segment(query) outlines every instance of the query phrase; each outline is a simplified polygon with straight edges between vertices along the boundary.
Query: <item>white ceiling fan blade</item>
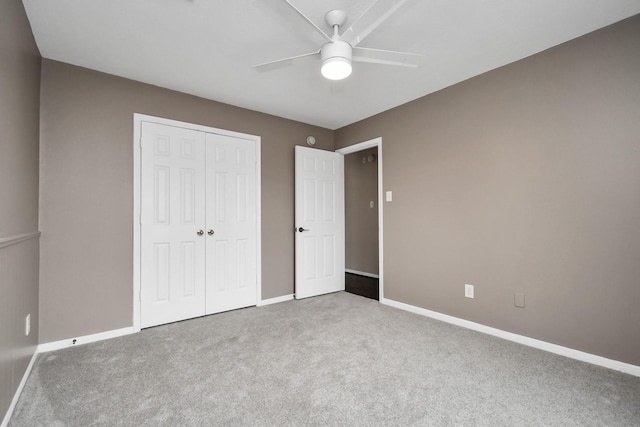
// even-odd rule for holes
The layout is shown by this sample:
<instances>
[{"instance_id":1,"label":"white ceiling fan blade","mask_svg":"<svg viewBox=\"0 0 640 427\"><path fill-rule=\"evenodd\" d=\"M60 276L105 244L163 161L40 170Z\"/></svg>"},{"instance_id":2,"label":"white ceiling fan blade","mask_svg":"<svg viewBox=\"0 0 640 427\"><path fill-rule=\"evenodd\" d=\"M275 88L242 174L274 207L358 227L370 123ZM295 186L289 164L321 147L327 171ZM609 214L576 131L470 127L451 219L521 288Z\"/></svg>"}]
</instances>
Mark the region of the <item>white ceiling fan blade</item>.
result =
<instances>
[{"instance_id":1,"label":"white ceiling fan blade","mask_svg":"<svg viewBox=\"0 0 640 427\"><path fill-rule=\"evenodd\" d=\"M360 62L364 62L391 65L410 67L419 67L418 61L422 56L421 54L375 49L357 47L353 49L353 61Z\"/></svg>"},{"instance_id":2,"label":"white ceiling fan blade","mask_svg":"<svg viewBox=\"0 0 640 427\"><path fill-rule=\"evenodd\" d=\"M393 13L404 4L408 0L378 0L365 12L341 35L341 39L354 47L356 46Z\"/></svg>"},{"instance_id":3,"label":"white ceiling fan blade","mask_svg":"<svg viewBox=\"0 0 640 427\"><path fill-rule=\"evenodd\" d=\"M320 54L320 50L308 53L291 57L281 59L255 65L251 66L258 71L270 71L281 66L285 66L289 65L294 61L301 58L308 57Z\"/></svg>"},{"instance_id":4,"label":"white ceiling fan blade","mask_svg":"<svg viewBox=\"0 0 640 427\"><path fill-rule=\"evenodd\" d=\"M304 14L290 1L289 0L285 0L289 5L292 8L302 17L314 28L316 29L318 33L322 35L326 40L324 42L332 40L330 36L328 35Z\"/></svg>"}]
</instances>

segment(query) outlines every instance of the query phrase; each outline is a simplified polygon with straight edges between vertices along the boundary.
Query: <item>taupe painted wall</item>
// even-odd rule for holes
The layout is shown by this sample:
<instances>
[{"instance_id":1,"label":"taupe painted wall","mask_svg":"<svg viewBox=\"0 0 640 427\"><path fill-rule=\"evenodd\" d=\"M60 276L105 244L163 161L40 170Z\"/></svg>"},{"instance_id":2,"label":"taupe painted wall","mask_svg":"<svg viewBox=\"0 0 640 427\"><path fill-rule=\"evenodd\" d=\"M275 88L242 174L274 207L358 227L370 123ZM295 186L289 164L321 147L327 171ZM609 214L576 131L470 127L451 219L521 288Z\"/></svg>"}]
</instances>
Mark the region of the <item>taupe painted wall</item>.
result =
<instances>
[{"instance_id":1,"label":"taupe painted wall","mask_svg":"<svg viewBox=\"0 0 640 427\"><path fill-rule=\"evenodd\" d=\"M350 154L345 155L345 265L347 269L374 274L378 274L378 196L377 190L378 178L377 147ZM362 159L370 155L375 156L375 162L363 164ZM370 208L370 201L374 201L374 207Z\"/></svg>"},{"instance_id":2,"label":"taupe painted wall","mask_svg":"<svg viewBox=\"0 0 640 427\"><path fill-rule=\"evenodd\" d=\"M21 1L11 0L0 2L0 130L0 216L0 237L36 231L38 227L38 151L39 131L40 55L36 45Z\"/></svg>"},{"instance_id":3,"label":"taupe painted wall","mask_svg":"<svg viewBox=\"0 0 640 427\"><path fill-rule=\"evenodd\" d=\"M266 299L293 293L294 262L293 207L294 183L294 144L305 144L307 135L315 135L318 148L333 149L332 131L223 104L45 59L42 66L41 198L41 343L132 326L133 222L133 117L134 112L262 136L262 298Z\"/></svg>"},{"instance_id":4,"label":"taupe painted wall","mask_svg":"<svg viewBox=\"0 0 640 427\"><path fill-rule=\"evenodd\" d=\"M17 0L0 1L0 238L35 232L38 228L38 152L39 130L40 58L22 3ZM3 419L38 342L38 239L27 241L0 248L0 420ZM25 316L30 313L32 317L32 331L27 338L24 334Z\"/></svg>"},{"instance_id":5,"label":"taupe painted wall","mask_svg":"<svg viewBox=\"0 0 640 427\"><path fill-rule=\"evenodd\" d=\"M384 205L384 245L385 297L542 340L640 366L640 110L640 15L635 17L336 131L336 148L381 136L384 150L384 190L393 190L393 201ZM475 285L476 299L466 299L462 294L465 282ZM526 308L514 307L514 292L526 293Z\"/></svg>"}]
</instances>

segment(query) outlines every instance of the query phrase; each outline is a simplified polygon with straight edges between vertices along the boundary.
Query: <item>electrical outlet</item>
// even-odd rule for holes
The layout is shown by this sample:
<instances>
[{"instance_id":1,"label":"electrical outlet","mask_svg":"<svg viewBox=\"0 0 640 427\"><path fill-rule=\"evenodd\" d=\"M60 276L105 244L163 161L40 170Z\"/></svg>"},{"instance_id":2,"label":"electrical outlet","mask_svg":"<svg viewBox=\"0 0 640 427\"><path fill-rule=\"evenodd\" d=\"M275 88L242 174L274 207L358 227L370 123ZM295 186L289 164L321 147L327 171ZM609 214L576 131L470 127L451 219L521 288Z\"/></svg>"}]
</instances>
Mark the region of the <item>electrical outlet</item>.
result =
<instances>
[{"instance_id":1,"label":"electrical outlet","mask_svg":"<svg viewBox=\"0 0 640 427\"><path fill-rule=\"evenodd\" d=\"M369 207L372 208L374 208L375 204L374 201L370 201Z\"/></svg>"},{"instance_id":2,"label":"electrical outlet","mask_svg":"<svg viewBox=\"0 0 640 427\"><path fill-rule=\"evenodd\" d=\"M474 285L469 284L465 284L465 297L474 299Z\"/></svg>"},{"instance_id":3,"label":"electrical outlet","mask_svg":"<svg viewBox=\"0 0 640 427\"><path fill-rule=\"evenodd\" d=\"M31 326L30 323L30 314L28 314L25 319L25 336L28 336L30 333Z\"/></svg>"},{"instance_id":4,"label":"electrical outlet","mask_svg":"<svg viewBox=\"0 0 640 427\"><path fill-rule=\"evenodd\" d=\"M514 303L515 307L524 308L525 306L525 295L522 293L515 293L514 296Z\"/></svg>"}]
</instances>

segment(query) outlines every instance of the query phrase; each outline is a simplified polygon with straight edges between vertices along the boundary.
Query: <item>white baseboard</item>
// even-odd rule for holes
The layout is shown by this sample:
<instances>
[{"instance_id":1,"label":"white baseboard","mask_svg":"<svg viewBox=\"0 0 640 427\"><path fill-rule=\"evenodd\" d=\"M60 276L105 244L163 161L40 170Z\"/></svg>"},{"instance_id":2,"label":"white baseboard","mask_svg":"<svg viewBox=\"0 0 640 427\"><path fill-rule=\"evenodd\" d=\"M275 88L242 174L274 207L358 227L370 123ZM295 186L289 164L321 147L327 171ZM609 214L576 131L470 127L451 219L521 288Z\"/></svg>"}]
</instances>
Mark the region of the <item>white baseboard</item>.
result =
<instances>
[{"instance_id":1,"label":"white baseboard","mask_svg":"<svg viewBox=\"0 0 640 427\"><path fill-rule=\"evenodd\" d=\"M294 295L292 294L282 296L268 299L259 301L257 304L258 307L272 304L279 303L292 300L294 299Z\"/></svg>"},{"instance_id":2,"label":"white baseboard","mask_svg":"<svg viewBox=\"0 0 640 427\"><path fill-rule=\"evenodd\" d=\"M444 314L385 298L381 298L380 302L383 304L452 324L483 333L556 354L607 368L640 377L640 366L638 366L615 360L610 359L562 346L520 335Z\"/></svg>"},{"instance_id":3,"label":"white baseboard","mask_svg":"<svg viewBox=\"0 0 640 427\"><path fill-rule=\"evenodd\" d=\"M0 427L7 427L10 419L24 387L29 376L38 354L37 347L33 354L26 370L20 382L16 391L9 407L6 412Z\"/></svg>"},{"instance_id":4,"label":"white baseboard","mask_svg":"<svg viewBox=\"0 0 640 427\"><path fill-rule=\"evenodd\" d=\"M345 272L348 273L359 275L367 277L376 278L376 279L380 277L379 276L378 274L369 273L351 269L345 269Z\"/></svg>"},{"instance_id":5,"label":"white baseboard","mask_svg":"<svg viewBox=\"0 0 640 427\"><path fill-rule=\"evenodd\" d=\"M139 332L139 330L133 327L128 327L115 330L107 331L90 335L83 336L52 342L41 344L38 347L38 353L42 353L61 349L90 343L127 335Z\"/></svg>"}]
</instances>

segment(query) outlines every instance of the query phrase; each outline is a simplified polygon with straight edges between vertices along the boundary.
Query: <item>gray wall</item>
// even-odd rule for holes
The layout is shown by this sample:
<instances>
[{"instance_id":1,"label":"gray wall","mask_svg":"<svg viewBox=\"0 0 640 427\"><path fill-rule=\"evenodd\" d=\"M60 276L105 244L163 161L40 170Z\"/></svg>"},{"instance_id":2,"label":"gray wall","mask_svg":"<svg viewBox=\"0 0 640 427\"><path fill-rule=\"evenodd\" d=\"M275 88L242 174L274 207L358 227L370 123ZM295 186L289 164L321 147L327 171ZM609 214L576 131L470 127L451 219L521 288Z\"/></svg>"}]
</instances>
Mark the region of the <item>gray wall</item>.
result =
<instances>
[{"instance_id":1,"label":"gray wall","mask_svg":"<svg viewBox=\"0 0 640 427\"><path fill-rule=\"evenodd\" d=\"M346 155L345 159L345 268L367 273L378 274L378 189L377 182L378 178L377 147ZM370 155L375 156L375 162L363 164L362 159ZM374 201L374 207L370 208L370 201Z\"/></svg>"},{"instance_id":2,"label":"gray wall","mask_svg":"<svg viewBox=\"0 0 640 427\"><path fill-rule=\"evenodd\" d=\"M132 326L133 226L133 112L146 114L262 136L262 298L266 299L293 293L294 256L293 211L294 177L294 144L306 144L306 135L315 135L318 148L333 149L333 131L243 109L45 59L42 66L41 199L41 343Z\"/></svg>"},{"instance_id":3,"label":"gray wall","mask_svg":"<svg viewBox=\"0 0 640 427\"><path fill-rule=\"evenodd\" d=\"M640 366L640 147L640 15L336 131L336 148L380 136L383 140L385 190L393 190L393 201L384 205L384 245L385 297L542 340ZM465 282L475 285L476 299L466 299L462 294ZM526 308L514 307L514 292L526 293Z\"/></svg>"},{"instance_id":4,"label":"gray wall","mask_svg":"<svg viewBox=\"0 0 640 427\"><path fill-rule=\"evenodd\" d=\"M38 150L39 128L40 56L21 2L17 0L0 1L0 239L7 240L16 235L36 232L38 228ZM5 415L38 341L38 239L33 239L0 248L0 420ZM32 317L32 332L27 338L24 334L25 316L30 313Z\"/></svg>"}]
</instances>

